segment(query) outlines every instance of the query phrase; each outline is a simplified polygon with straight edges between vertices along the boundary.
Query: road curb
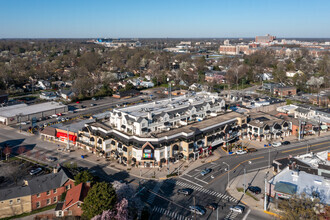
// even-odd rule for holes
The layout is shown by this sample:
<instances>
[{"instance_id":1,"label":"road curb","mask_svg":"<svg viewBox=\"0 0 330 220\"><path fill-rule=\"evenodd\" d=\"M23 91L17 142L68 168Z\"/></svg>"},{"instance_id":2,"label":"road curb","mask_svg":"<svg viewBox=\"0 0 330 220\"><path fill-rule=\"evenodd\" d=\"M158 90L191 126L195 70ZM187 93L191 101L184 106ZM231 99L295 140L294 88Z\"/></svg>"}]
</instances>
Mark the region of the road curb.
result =
<instances>
[{"instance_id":1,"label":"road curb","mask_svg":"<svg viewBox=\"0 0 330 220\"><path fill-rule=\"evenodd\" d=\"M276 217L281 218L281 216L275 213L268 211L264 210L264 214L265 213L269 215L275 216Z\"/></svg>"}]
</instances>

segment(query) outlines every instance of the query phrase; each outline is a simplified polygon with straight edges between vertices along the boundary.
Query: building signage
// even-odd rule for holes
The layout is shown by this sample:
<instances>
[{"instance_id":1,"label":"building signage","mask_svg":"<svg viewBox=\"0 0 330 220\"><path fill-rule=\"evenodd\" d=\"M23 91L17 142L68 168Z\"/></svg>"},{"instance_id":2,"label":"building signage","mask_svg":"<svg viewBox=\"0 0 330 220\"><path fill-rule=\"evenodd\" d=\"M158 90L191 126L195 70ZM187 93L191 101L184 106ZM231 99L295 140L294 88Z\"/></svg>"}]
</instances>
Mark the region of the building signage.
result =
<instances>
[{"instance_id":1,"label":"building signage","mask_svg":"<svg viewBox=\"0 0 330 220\"><path fill-rule=\"evenodd\" d=\"M143 156L143 158L150 158L151 160L152 156L152 153L144 153Z\"/></svg>"}]
</instances>

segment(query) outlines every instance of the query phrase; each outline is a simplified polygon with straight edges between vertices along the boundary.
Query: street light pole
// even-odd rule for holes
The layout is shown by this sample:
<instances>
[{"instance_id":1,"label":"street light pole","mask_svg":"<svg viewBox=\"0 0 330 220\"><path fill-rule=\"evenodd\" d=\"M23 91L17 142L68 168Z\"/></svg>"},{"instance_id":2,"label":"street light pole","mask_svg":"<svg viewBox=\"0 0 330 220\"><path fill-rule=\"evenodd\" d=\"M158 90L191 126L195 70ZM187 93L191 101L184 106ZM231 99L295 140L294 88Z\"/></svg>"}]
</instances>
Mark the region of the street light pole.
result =
<instances>
[{"instance_id":1,"label":"street light pole","mask_svg":"<svg viewBox=\"0 0 330 220\"><path fill-rule=\"evenodd\" d=\"M270 167L270 148L268 146L269 152L268 163L268 167Z\"/></svg>"},{"instance_id":2,"label":"street light pole","mask_svg":"<svg viewBox=\"0 0 330 220\"><path fill-rule=\"evenodd\" d=\"M228 164L225 162L222 163L225 164L228 166L228 172L227 170L228 174L228 181L227 186L229 186L229 181L230 177L229 179L230 168L229 164Z\"/></svg>"},{"instance_id":3,"label":"street light pole","mask_svg":"<svg viewBox=\"0 0 330 220\"><path fill-rule=\"evenodd\" d=\"M266 192L267 190L266 185L267 187L267 181L268 173L267 171L265 178L264 182L265 180L264 198L264 211L268 210L267 209L267 196Z\"/></svg>"},{"instance_id":4,"label":"street light pole","mask_svg":"<svg viewBox=\"0 0 330 220\"><path fill-rule=\"evenodd\" d=\"M244 195L246 191L246 169L244 165Z\"/></svg>"},{"instance_id":5,"label":"street light pole","mask_svg":"<svg viewBox=\"0 0 330 220\"><path fill-rule=\"evenodd\" d=\"M219 207L217 207L217 220L218 220L218 211Z\"/></svg>"}]
</instances>

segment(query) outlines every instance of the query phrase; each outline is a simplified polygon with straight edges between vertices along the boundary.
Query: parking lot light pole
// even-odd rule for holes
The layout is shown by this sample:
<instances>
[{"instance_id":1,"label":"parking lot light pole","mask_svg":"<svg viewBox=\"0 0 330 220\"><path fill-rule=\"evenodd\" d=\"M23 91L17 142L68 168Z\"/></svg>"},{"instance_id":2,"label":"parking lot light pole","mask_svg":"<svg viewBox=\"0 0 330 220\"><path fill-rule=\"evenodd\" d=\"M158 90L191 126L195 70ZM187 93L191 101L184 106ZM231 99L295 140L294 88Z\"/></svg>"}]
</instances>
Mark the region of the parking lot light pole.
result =
<instances>
[{"instance_id":1,"label":"parking lot light pole","mask_svg":"<svg viewBox=\"0 0 330 220\"><path fill-rule=\"evenodd\" d=\"M227 185L229 186L229 177L230 173L229 175L230 171L230 165L225 162L222 163L225 164L228 166L228 181Z\"/></svg>"}]
</instances>

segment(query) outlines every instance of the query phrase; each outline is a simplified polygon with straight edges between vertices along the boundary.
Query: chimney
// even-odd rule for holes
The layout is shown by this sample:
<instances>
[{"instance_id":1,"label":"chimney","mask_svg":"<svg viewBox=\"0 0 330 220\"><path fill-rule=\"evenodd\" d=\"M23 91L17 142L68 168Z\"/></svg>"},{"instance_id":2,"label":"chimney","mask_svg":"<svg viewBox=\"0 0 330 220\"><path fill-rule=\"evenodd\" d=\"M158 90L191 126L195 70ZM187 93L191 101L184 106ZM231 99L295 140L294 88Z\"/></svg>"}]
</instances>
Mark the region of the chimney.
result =
<instances>
[{"instance_id":1,"label":"chimney","mask_svg":"<svg viewBox=\"0 0 330 220\"><path fill-rule=\"evenodd\" d=\"M56 166L53 170L53 173L56 173L54 174L58 173L58 168Z\"/></svg>"}]
</instances>

